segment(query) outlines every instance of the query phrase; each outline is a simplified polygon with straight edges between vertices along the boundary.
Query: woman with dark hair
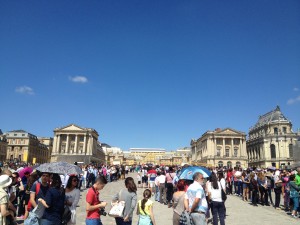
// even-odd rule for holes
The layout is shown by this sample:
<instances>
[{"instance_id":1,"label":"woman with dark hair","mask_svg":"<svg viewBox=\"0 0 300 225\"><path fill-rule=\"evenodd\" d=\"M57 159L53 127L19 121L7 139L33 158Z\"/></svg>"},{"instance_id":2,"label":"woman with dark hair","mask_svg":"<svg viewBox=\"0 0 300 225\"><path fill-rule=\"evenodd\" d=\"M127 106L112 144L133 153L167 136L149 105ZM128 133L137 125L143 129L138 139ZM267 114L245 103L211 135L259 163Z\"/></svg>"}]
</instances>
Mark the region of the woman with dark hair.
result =
<instances>
[{"instance_id":1,"label":"woman with dark hair","mask_svg":"<svg viewBox=\"0 0 300 225\"><path fill-rule=\"evenodd\" d=\"M66 204L69 208L72 214L71 215L71 219L68 223L68 225L75 225L76 223L76 208L79 201L80 195L80 191L77 187L79 180L77 176L73 175L71 175L68 180L65 191L66 199Z\"/></svg>"},{"instance_id":2,"label":"woman with dark hair","mask_svg":"<svg viewBox=\"0 0 300 225\"><path fill-rule=\"evenodd\" d=\"M183 180L179 180L176 186L177 187L177 191L173 194L173 225L179 225L180 216L184 210L184 204L185 186L185 181Z\"/></svg>"},{"instance_id":3,"label":"woman with dark hair","mask_svg":"<svg viewBox=\"0 0 300 225\"><path fill-rule=\"evenodd\" d=\"M137 211L137 215L139 215L138 225L156 225L153 212L153 202L148 198L151 198L151 191L148 189L146 189L143 194L143 199L138 201Z\"/></svg>"},{"instance_id":4,"label":"woman with dark hair","mask_svg":"<svg viewBox=\"0 0 300 225\"><path fill-rule=\"evenodd\" d=\"M112 202L123 201L125 201L125 208L124 208L122 217L117 217L115 218L116 222L117 225L131 225L132 223L133 212L135 208L137 201L137 196L136 191L137 193L137 188L133 178L128 176L125 180L125 186L126 188L120 190L120 192L114 196Z\"/></svg>"},{"instance_id":5,"label":"woman with dark hair","mask_svg":"<svg viewBox=\"0 0 300 225\"><path fill-rule=\"evenodd\" d=\"M65 194L64 189L60 186L62 186L61 177L57 174L53 174L51 180L51 184L49 189L46 194L45 199L39 198L38 201L42 203L45 207L46 208L44 214L43 219L41 219L41 224L44 225L56 225L61 224L62 218L62 212L64 211L65 199Z\"/></svg>"},{"instance_id":6,"label":"woman with dark hair","mask_svg":"<svg viewBox=\"0 0 300 225\"><path fill-rule=\"evenodd\" d=\"M218 225L218 218L219 216L220 223L221 225L225 225L225 207L224 203L222 199L222 194L221 192L223 187L224 192L225 191L227 190L225 188L218 179L215 173L213 172L211 175L211 181L208 185L208 194L209 198L211 201L211 206L213 218L213 225ZM221 177L219 172L219 178Z\"/></svg>"},{"instance_id":7,"label":"woman with dark hair","mask_svg":"<svg viewBox=\"0 0 300 225\"><path fill-rule=\"evenodd\" d=\"M25 209L24 219L28 219L27 218L29 214L28 205L30 198L30 190L33 184L34 184L37 179L38 181L38 175L35 171L34 173L30 174L29 179L28 177L27 183L24 188L25 188L25 192L23 200L24 201Z\"/></svg>"},{"instance_id":8,"label":"woman with dark hair","mask_svg":"<svg viewBox=\"0 0 300 225\"><path fill-rule=\"evenodd\" d=\"M174 193L173 189L174 191L173 184L173 180L176 175L177 174L173 172L173 168L171 167L169 167L169 170L167 174L166 172L166 198L168 205L169 209L171 207L171 203L173 194Z\"/></svg>"}]
</instances>

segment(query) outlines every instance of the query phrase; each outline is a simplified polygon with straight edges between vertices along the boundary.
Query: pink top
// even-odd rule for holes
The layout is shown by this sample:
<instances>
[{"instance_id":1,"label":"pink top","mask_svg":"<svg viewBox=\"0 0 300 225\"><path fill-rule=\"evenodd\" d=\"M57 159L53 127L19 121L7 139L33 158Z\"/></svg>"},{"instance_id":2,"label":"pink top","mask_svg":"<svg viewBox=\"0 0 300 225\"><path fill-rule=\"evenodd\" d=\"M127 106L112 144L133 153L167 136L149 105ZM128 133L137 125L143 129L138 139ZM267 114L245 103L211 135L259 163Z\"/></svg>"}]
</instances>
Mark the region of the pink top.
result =
<instances>
[{"instance_id":1,"label":"pink top","mask_svg":"<svg viewBox=\"0 0 300 225\"><path fill-rule=\"evenodd\" d=\"M168 183L172 183L173 181L173 179L176 175L176 173L166 173L166 182Z\"/></svg>"}]
</instances>

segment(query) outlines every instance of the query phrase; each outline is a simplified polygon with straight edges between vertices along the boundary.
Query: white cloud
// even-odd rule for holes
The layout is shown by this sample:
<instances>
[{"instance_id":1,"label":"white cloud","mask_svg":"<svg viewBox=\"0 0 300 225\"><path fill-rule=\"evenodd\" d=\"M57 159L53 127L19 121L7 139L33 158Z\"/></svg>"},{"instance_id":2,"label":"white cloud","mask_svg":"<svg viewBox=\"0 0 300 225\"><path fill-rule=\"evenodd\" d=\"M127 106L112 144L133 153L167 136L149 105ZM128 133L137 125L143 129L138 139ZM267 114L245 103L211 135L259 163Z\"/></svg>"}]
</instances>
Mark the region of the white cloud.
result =
<instances>
[{"instance_id":1,"label":"white cloud","mask_svg":"<svg viewBox=\"0 0 300 225\"><path fill-rule=\"evenodd\" d=\"M69 78L72 82L79 83L84 83L88 82L88 79L84 76L75 76L73 77L69 77Z\"/></svg>"},{"instance_id":2,"label":"white cloud","mask_svg":"<svg viewBox=\"0 0 300 225\"><path fill-rule=\"evenodd\" d=\"M295 92L299 91L299 88L295 87L294 89L293 87L293 91L297 91Z\"/></svg>"},{"instance_id":3,"label":"white cloud","mask_svg":"<svg viewBox=\"0 0 300 225\"><path fill-rule=\"evenodd\" d=\"M295 103L300 102L300 94L298 97L289 99L287 102L288 105L291 105Z\"/></svg>"},{"instance_id":4,"label":"white cloud","mask_svg":"<svg viewBox=\"0 0 300 225\"><path fill-rule=\"evenodd\" d=\"M34 92L32 88L27 86L20 86L22 87L18 87L14 90L17 92L23 94L34 95Z\"/></svg>"}]
</instances>

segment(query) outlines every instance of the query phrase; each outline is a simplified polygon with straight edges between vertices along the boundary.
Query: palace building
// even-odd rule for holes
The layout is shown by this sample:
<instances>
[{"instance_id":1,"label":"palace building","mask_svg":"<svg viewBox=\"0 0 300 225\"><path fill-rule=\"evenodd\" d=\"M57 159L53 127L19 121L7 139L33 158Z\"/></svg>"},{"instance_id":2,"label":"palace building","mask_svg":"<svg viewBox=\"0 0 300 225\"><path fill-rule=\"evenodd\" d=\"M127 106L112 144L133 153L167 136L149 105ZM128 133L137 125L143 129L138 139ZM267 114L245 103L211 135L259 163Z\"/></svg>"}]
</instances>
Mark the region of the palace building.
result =
<instances>
[{"instance_id":1,"label":"palace building","mask_svg":"<svg viewBox=\"0 0 300 225\"><path fill-rule=\"evenodd\" d=\"M196 140L191 140L192 164L212 167L221 167L225 166L229 168L234 167L247 167L246 139L246 133L242 132L229 128L221 129L219 128L214 131L208 131L204 133L201 137Z\"/></svg>"},{"instance_id":2,"label":"palace building","mask_svg":"<svg viewBox=\"0 0 300 225\"><path fill-rule=\"evenodd\" d=\"M51 157L51 162L60 161L65 161L69 163L80 162L86 164L93 162L94 163L105 163L105 154L101 148L101 144L98 140L99 134L95 129L89 128L85 128L78 126L74 124L71 124L64 127L54 129L54 136L53 147Z\"/></svg>"},{"instance_id":3,"label":"palace building","mask_svg":"<svg viewBox=\"0 0 300 225\"><path fill-rule=\"evenodd\" d=\"M7 149L6 160L11 162L15 162L38 163L44 163L49 162L49 150L47 146L39 141L37 136L23 130L15 130L4 133L7 140L8 144Z\"/></svg>"},{"instance_id":4,"label":"palace building","mask_svg":"<svg viewBox=\"0 0 300 225\"><path fill-rule=\"evenodd\" d=\"M294 153L294 148L299 137L292 129L292 123L285 117L281 111L279 105L275 109L259 117L258 121L254 126L249 129L249 133L247 143L247 153L249 162L249 166L265 168L269 166L280 168L284 168L289 166L294 161L293 157Z\"/></svg>"}]
</instances>

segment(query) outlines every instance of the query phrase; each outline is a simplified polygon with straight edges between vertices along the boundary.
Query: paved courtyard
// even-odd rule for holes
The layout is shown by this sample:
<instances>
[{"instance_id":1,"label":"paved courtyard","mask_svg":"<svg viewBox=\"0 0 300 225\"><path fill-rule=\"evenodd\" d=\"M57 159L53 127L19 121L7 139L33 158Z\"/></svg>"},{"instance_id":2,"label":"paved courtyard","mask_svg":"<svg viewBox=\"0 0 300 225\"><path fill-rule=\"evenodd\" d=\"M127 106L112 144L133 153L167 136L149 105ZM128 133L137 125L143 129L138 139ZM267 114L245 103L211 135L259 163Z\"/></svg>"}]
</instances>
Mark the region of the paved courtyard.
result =
<instances>
[{"instance_id":1,"label":"paved courtyard","mask_svg":"<svg viewBox=\"0 0 300 225\"><path fill-rule=\"evenodd\" d=\"M284 224L293 225L300 224L300 219L295 219L290 217L283 211L276 210L272 207L262 206L255 207L235 196L229 196L226 202L227 215L225 223L228 225L286 225ZM157 225L172 225L172 220L173 210L170 208L155 201L154 206L154 213ZM124 187L124 181L120 180L112 183L108 183L105 187L100 193L100 199L104 201L110 202L112 197L116 193L118 193L120 189ZM86 214L85 209L85 201L86 189L81 193L81 197L79 205L77 209L77 224L81 225L85 224L85 218ZM102 216L101 218L103 225L111 225L115 224L114 218L107 216L106 217ZM143 189L139 187L138 192L138 199L142 198ZM134 212L133 225L136 225L138 220L138 216ZM130 175L135 178L135 173ZM109 205L105 211L109 211Z\"/></svg>"}]
</instances>

